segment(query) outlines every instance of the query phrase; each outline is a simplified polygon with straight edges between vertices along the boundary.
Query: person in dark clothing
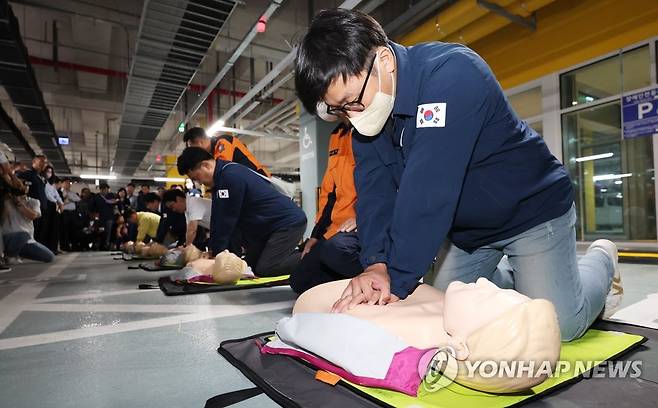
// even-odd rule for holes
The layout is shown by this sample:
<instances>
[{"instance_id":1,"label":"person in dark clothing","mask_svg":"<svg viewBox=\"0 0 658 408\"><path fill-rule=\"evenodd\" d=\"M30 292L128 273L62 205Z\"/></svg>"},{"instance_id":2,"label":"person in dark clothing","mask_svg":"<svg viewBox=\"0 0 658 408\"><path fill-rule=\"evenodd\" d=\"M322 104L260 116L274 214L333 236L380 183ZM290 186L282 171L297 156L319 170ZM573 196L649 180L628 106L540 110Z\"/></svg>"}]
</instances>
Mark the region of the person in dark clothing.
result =
<instances>
[{"instance_id":1,"label":"person in dark clothing","mask_svg":"<svg viewBox=\"0 0 658 408\"><path fill-rule=\"evenodd\" d=\"M151 212L156 214L161 215L160 206L161 208L161 200L160 196L156 193L146 193L143 198L145 209L145 211Z\"/></svg>"},{"instance_id":2,"label":"person in dark clothing","mask_svg":"<svg viewBox=\"0 0 658 408\"><path fill-rule=\"evenodd\" d=\"M622 290L615 243L597 239L579 260L576 249L574 190L566 168L550 151L541 136L517 116L489 65L476 52L461 44L429 42L408 47L390 41L380 24L370 16L355 10L329 9L316 14L297 51L295 66L295 88L307 112L342 116L354 126L353 150L356 163L354 177L358 199L356 205L362 274L352 279L332 310L338 313L362 303L388 304L408 297L437 257L435 287L444 291L451 282L473 283L482 277L503 288L512 288L528 297L547 299L555 305L563 341L580 337L601 313L608 318L621 301Z\"/></svg>"},{"instance_id":3,"label":"person in dark clothing","mask_svg":"<svg viewBox=\"0 0 658 408\"><path fill-rule=\"evenodd\" d=\"M158 231L156 235L155 241L164 245L175 242L177 246L183 245L185 243L186 233L187 230L185 216L169 209L165 209L164 213L163 213L158 227Z\"/></svg>"},{"instance_id":4,"label":"person in dark clothing","mask_svg":"<svg viewBox=\"0 0 658 408\"><path fill-rule=\"evenodd\" d=\"M136 199L137 203L136 211L140 212L145 211L147 211L146 204L144 200L145 196L150 193L150 186L142 183L140 192L138 193L137 200Z\"/></svg>"},{"instance_id":5,"label":"person in dark clothing","mask_svg":"<svg viewBox=\"0 0 658 408\"><path fill-rule=\"evenodd\" d=\"M117 192L117 204L116 206L119 214L124 214L125 210L131 206L130 200L127 195L127 192L125 188L120 188Z\"/></svg>"},{"instance_id":6,"label":"person in dark clothing","mask_svg":"<svg viewBox=\"0 0 658 408\"><path fill-rule=\"evenodd\" d=\"M210 239L209 245L211 253L215 255L229 248L231 238L236 230L240 230L246 251L246 260L257 276L274 276L290 274L300 262L300 253L295 249L302 237L306 227L306 217L303 211L290 199L277 191L270 182L245 166L219 159L215 161L212 155L202 148L196 147L187 147L178 159L178 172L183 174L212 188L212 201Z\"/></svg>"},{"instance_id":7,"label":"person in dark clothing","mask_svg":"<svg viewBox=\"0 0 658 408\"><path fill-rule=\"evenodd\" d=\"M93 205L94 196L91 192L89 188L82 188L80 196L80 200L78 203L78 213L76 219L73 241L72 244L73 250L88 250L89 246L92 241L92 235L89 226L92 219Z\"/></svg>"},{"instance_id":8,"label":"person in dark clothing","mask_svg":"<svg viewBox=\"0 0 658 408\"><path fill-rule=\"evenodd\" d=\"M59 181L52 166L49 165L45 168L43 176L46 181L45 190L46 196L48 201L46 213L42 215L43 220L42 225L44 244L55 254L59 254L59 235L61 220L60 216L63 206L63 201L56 187Z\"/></svg>"},{"instance_id":9,"label":"person in dark clothing","mask_svg":"<svg viewBox=\"0 0 658 408\"><path fill-rule=\"evenodd\" d=\"M99 225L103 230L102 238L99 244L99 249L103 251L109 250L114 222L114 214L117 200L115 195L110 192L109 184L103 183L99 185L100 192L94 197L93 204L93 208L98 214Z\"/></svg>"},{"instance_id":10,"label":"person in dark clothing","mask_svg":"<svg viewBox=\"0 0 658 408\"><path fill-rule=\"evenodd\" d=\"M45 156L41 155L38 155L33 158L31 169L24 172L17 173L17 177L23 179L28 188L28 196L35 199L39 200L41 214L46 214L48 203L45 192L46 182L42 175L47 163ZM42 227L44 217L42 216L33 220L34 228L34 239L45 245L47 240L43 237L44 231Z\"/></svg>"}]
</instances>

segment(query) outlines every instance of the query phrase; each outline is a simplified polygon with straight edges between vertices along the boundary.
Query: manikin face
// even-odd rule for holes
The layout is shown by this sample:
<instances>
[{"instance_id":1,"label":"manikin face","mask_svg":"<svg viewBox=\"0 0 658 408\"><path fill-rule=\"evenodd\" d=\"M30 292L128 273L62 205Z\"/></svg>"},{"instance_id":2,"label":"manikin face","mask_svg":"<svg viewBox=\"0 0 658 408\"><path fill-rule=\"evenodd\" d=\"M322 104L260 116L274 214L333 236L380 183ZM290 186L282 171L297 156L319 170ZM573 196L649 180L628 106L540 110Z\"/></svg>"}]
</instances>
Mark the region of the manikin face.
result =
<instances>
[{"instance_id":1,"label":"manikin face","mask_svg":"<svg viewBox=\"0 0 658 408\"><path fill-rule=\"evenodd\" d=\"M476 282L467 284L457 281L451 283L445 292L444 311L444 327L451 336L465 341L471 333L488 323L515 306L530 301L528 297L510 289L501 289L486 279L480 277Z\"/></svg>"},{"instance_id":2,"label":"manikin face","mask_svg":"<svg viewBox=\"0 0 658 408\"><path fill-rule=\"evenodd\" d=\"M212 188L214 184L213 179L215 168L215 162L211 160L207 160L202 162L197 166L193 169L188 172L188 177L193 180Z\"/></svg>"},{"instance_id":3,"label":"manikin face","mask_svg":"<svg viewBox=\"0 0 658 408\"><path fill-rule=\"evenodd\" d=\"M365 69L357 76L350 76L344 81L342 77L336 78L329 86L325 94L323 99L326 104L331 107L340 107L347 103L357 101L363 89L363 95L360 101L366 109L370 104L376 94L380 89L384 94L392 95L394 87L393 81L395 77L394 73L396 68L395 57L390 49L386 47L380 47L375 60L374 65L369 78L367 74L372 59L367 60ZM359 115L359 112L353 112L347 111L347 117Z\"/></svg>"}]
</instances>

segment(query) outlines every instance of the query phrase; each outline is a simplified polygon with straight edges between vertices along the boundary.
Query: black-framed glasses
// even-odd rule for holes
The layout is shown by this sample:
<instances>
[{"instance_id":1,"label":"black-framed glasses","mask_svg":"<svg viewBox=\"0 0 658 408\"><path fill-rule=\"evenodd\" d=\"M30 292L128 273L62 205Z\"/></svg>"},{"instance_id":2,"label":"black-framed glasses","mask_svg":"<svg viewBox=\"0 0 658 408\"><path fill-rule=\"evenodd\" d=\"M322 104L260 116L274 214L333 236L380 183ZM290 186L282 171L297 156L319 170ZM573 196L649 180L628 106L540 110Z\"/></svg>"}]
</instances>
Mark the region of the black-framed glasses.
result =
<instances>
[{"instance_id":1,"label":"black-framed glasses","mask_svg":"<svg viewBox=\"0 0 658 408\"><path fill-rule=\"evenodd\" d=\"M365 107L361 101L365 92L366 87L374 65L377 55L375 55L371 62L363 85L359 95L354 101L346 103L339 107L327 105L327 114L333 115L340 114L347 115L348 112L363 112L365 109Z\"/></svg>"}]
</instances>

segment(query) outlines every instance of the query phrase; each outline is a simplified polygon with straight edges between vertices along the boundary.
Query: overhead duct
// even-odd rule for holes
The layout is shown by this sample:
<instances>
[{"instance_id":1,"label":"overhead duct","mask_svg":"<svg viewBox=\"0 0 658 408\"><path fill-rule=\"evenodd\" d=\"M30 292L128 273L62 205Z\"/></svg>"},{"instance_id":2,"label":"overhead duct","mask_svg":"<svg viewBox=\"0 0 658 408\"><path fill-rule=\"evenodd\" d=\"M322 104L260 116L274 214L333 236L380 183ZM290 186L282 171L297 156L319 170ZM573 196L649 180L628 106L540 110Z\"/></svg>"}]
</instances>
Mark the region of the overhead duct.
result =
<instances>
[{"instance_id":1,"label":"overhead duct","mask_svg":"<svg viewBox=\"0 0 658 408\"><path fill-rule=\"evenodd\" d=\"M132 59L126 92L123 104L121 124L116 153L113 164L114 172L125 175L133 175L144 158L158 134L196 73L209 50L225 23L235 8L236 1L226 0L162 0L152 1L146 0L143 10L134 55Z\"/></svg>"},{"instance_id":2,"label":"overhead duct","mask_svg":"<svg viewBox=\"0 0 658 408\"><path fill-rule=\"evenodd\" d=\"M262 20L268 21L273 14L281 5L284 0L272 0L267 8L257 21L247 33L240 43L233 52L228 60L199 97L184 119L186 125L208 97L210 93L221 81L234 65L240 56L242 55L258 32L258 23Z\"/></svg>"},{"instance_id":3,"label":"overhead duct","mask_svg":"<svg viewBox=\"0 0 658 408\"><path fill-rule=\"evenodd\" d=\"M0 104L0 141L8 146L14 157L9 157L10 160L15 160L21 162L28 162L34 157L35 153L18 128L17 128L12 119Z\"/></svg>"},{"instance_id":4,"label":"overhead duct","mask_svg":"<svg viewBox=\"0 0 658 408\"><path fill-rule=\"evenodd\" d=\"M61 173L71 173L63 151L59 145L56 132L33 70L28 58L28 54L21 36L17 19L7 1L1 1L0 6L0 66L0 81L12 101L14 106L27 126L42 152L55 169Z\"/></svg>"}]
</instances>

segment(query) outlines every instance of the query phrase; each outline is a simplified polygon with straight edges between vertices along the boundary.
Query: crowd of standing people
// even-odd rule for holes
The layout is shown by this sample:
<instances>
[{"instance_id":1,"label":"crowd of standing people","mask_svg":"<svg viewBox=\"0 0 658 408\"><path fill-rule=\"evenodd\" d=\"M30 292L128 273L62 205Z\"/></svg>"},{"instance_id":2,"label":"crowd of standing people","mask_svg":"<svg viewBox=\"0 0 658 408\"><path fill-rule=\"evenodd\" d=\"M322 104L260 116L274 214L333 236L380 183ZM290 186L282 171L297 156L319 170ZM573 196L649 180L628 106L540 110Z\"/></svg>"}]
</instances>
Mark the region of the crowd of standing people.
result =
<instances>
[{"instance_id":1,"label":"crowd of standing people","mask_svg":"<svg viewBox=\"0 0 658 408\"><path fill-rule=\"evenodd\" d=\"M0 152L0 232L2 236L0 243L0 270L8 270L11 264L27 259L51 263L59 253L76 251L115 250L124 242L137 239L138 229L137 217L146 218L142 213L148 213L158 222L150 239L168 243L186 240L186 216L169 209L163 203L164 188L160 187L154 192L149 184L142 184L138 192L133 182L113 192L107 183L101 183L95 192L86 186L77 192L72 188L73 179L57 177L54 169L43 155L35 155L29 167L20 163L10 163L4 154ZM199 196L201 192L190 181L186 186L178 185L171 187L185 195Z\"/></svg>"}]
</instances>

